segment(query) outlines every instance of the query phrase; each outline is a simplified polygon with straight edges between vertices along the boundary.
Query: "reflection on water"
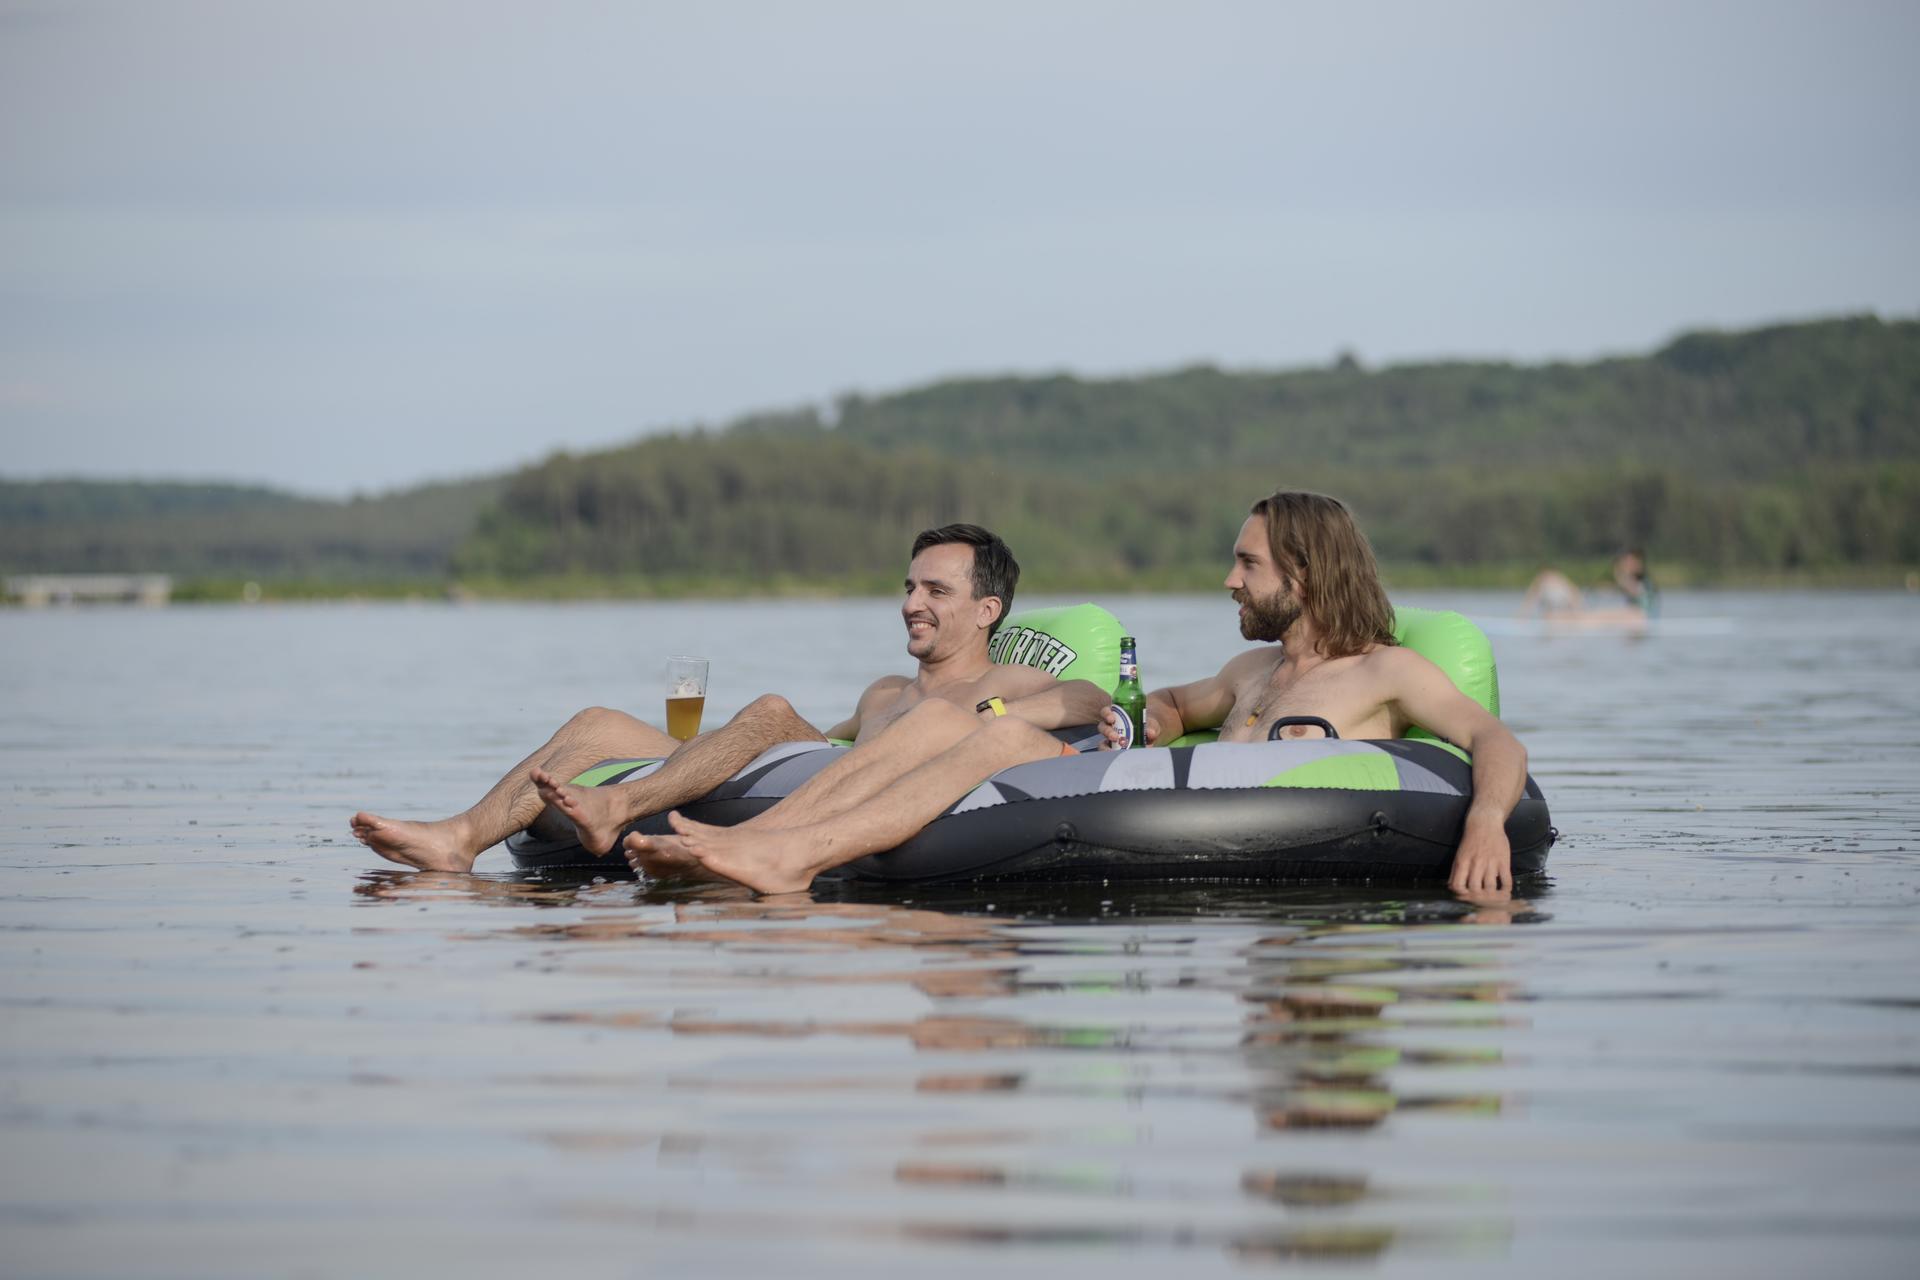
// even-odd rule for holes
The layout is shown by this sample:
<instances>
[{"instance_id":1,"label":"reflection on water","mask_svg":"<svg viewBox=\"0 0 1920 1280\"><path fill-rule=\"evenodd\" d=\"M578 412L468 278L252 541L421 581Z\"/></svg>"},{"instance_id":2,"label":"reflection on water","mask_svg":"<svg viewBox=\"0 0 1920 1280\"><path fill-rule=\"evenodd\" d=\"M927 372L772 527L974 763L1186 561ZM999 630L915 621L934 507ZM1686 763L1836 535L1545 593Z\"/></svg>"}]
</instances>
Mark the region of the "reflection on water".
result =
<instances>
[{"instance_id":1,"label":"reflection on water","mask_svg":"<svg viewBox=\"0 0 1920 1280\"><path fill-rule=\"evenodd\" d=\"M681 1227L1012 1245L1207 1247L1246 1261L1474 1252L1510 1236L1512 1220L1497 1194L1453 1181L1377 1180L1364 1170L1366 1152L1323 1144L1429 1116L1468 1125L1499 1117L1508 1100L1485 1082L1505 1051L1487 1040L1526 1028L1509 1006L1524 995L1485 949L1425 951L1408 925L1445 933L1549 918L1530 902L1488 910L1340 888L1283 896L1244 887L996 886L991 905L965 890L942 889L909 904L830 897L762 902L734 889L653 890L619 883L426 876L374 870L356 888L364 903L399 911L447 896L567 912L565 921L514 920L458 935L464 946L532 948L575 1000L519 1012L526 1021L628 1037L635 1060L655 1061L661 1039L694 1046L675 1071L508 1074L494 1084L576 1097L592 1128L547 1127L530 1136L564 1153L653 1160L646 1221L659 1224L660 1171L678 1174ZM902 1199L879 1217L839 1203L822 1215L808 1203L823 1180L869 1199L882 1181ZM661 1129L620 1127L605 1099L645 1091L676 1118ZM565 1206L568 1216L629 1222L635 1212L594 1199ZM1215 1149L1194 1169L1189 1124ZM755 1194L740 1199L713 1189L750 1184ZM1301 1135L1315 1135L1311 1149L1289 1158ZM1219 1146L1237 1152L1232 1168L1218 1165Z\"/></svg>"}]
</instances>

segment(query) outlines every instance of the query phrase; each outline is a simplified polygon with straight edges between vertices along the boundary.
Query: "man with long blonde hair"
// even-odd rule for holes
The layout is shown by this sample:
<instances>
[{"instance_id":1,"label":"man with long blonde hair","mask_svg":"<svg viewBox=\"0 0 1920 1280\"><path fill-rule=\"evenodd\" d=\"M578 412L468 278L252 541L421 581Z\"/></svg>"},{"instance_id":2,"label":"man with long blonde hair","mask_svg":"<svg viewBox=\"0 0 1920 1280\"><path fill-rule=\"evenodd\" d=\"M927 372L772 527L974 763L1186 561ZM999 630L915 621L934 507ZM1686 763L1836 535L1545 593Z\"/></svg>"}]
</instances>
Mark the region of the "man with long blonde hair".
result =
<instances>
[{"instance_id":1,"label":"man with long blonde hair","mask_svg":"<svg viewBox=\"0 0 1920 1280\"><path fill-rule=\"evenodd\" d=\"M1526 753L1515 736L1428 660L1394 642L1394 618L1370 546L1343 504L1325 495L1281 490L1255 503L1233 547L1233 566L1224 583L1240 607L1240 628L1246 639L1279 643L1237 655L1213 677L1148 694L1144 727L1148 744L1169 742L1191 730L1218 727L1221 741L1264 741L1278 723L1282 737L1321 732L1290 720L1317 717L1343 738L1397 738L1414 724L1463 748L1472 755L1474 792L1448 885L1461 894L1504 899L1512 888L1511 851L1504 824L1525 789ZM655 872L700 869L769 893L803 890L820 871L900 845L982 781L1005 768L1059 754L1059 740L1018 720L1003 717L879 788L850 792L842 806L780 806L741 826L721 829L670 814L676 836L628 835L625 848L635 869Z\"/></svg>"}]
</instances>

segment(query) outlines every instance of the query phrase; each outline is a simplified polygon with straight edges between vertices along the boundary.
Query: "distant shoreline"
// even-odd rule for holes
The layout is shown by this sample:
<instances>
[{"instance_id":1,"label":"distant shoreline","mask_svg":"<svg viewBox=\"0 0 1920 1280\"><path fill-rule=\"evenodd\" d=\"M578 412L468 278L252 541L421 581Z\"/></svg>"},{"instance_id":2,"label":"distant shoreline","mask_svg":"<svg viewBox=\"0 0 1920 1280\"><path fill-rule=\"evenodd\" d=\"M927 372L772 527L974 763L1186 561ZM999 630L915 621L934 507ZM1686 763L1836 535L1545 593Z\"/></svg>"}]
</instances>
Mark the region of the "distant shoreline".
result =
<instances>
[{"instance_id":1,"label":"distant shoreline","mask_svg":"<svg viewBox=\"0 0 1920 1280\"><path fill-rule=\"evenodd\" d=\"M891 595L897 585L888 577L868 574L842 578L592 577L570 575L544 579L513 580L270 578L175 578L171 604L327 601L548 601L557 602L871 598ZM1706 572L1686 565L1659 566L1659 583L1669 590L1865 590L1912 591L1920 588L1920 567L1896 565L1835 567L1796 572L1723 570ZM1218 566L1181 573L1161 571L1127 577L1052 579L1031 572L1020 588L1024 595L1206 594L1218 588ZM1440 569L1389 564L1382 567L1388 590L1522 590L1538 566L1489 566ZM1567 564L1565 570L1596 594L1604 591L1602 564ZM23 607L18 600L5 600L0 607Z\"/></svg>"}]
</instances>

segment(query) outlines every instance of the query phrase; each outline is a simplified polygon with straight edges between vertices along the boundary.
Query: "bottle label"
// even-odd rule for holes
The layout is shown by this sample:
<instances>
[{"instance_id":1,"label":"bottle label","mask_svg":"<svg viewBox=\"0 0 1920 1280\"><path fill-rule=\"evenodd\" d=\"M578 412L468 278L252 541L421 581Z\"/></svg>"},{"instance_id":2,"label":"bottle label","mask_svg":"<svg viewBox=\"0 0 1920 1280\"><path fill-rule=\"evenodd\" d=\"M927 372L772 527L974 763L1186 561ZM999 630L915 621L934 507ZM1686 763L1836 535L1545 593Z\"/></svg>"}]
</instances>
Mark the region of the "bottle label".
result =
<instances>
[{"instance_id":1,"label":"bottle label","mask_svg":"<svg viewBox=\"0 0 1920 1280\"><path fill-rule=\"evenodd\" d=\"M1137 680L1139 672L1137 663L1123 656L1118 669L1119 678L1124 681Z\"/></svg>"},{"instance_id":2,"label":"bottle label","mask_svg":"<svg viewBox=\"0 0 1920 1280\"><path fill-rule=\"evenodd\" d=\"M1116 724L1121 736L1115 749L1127 749L1133 746L1136 733L1135 725L1127 710L1116 703L1111 707L1115 715Z\"/></svg>"}]
</instances>

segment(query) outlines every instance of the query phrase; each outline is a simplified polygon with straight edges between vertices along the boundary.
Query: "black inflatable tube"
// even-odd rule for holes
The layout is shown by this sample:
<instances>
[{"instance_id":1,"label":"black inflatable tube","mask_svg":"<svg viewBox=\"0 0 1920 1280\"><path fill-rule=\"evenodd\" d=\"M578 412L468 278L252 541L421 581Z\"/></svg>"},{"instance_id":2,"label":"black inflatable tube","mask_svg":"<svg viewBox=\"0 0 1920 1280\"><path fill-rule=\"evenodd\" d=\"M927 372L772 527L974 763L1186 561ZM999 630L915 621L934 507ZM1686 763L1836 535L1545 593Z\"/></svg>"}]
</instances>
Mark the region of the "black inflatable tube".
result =
<instances>
[{"instance_id":1,"label":"black inflatable tube","mask_svg":"<svg viewBox=\"0 0 1920 1280\"><path fill-rule=\"evenodd\" d=\"M891 852L857 860L840 871L849 878L902 884L972 879L1163 879L1167 880L1444 879L1450 871L1467 809L1461 798L1428 794L1261 788L1241 790L1111 793L1047 802L1051 823L1018 822L1014 805L949 816ZM1540 873L1553 838L1544 800L1524 799L1507 822L1515 875Z\"/></svg>"},{"instance_id":2,"label":"black inflatable tube","mask_svg":"<svg viewBox=\"0 0 1920 1280\"><path fill-rule=\"evenodd\" d=\"M1287 787L1255 787L1101 792L1009 803L943 816L896 850L861 858L827 876L888 885L977 880L1045 880L1444 881L1450 870L1471 797L1457 794ZM1545 802L1532 781L1506 824L1516 876L1540 874L1555 836ZM596 859L571 840L545 841L521 835L508 843L520 870L583 869L626 874L618 854ZM735 825L771 807L779 797L748 797L738 779L682 809L687 816L714 825ZM665 817L655 815L628 828L652 835L670 832Z\"/></svg>"}]
</instances>

